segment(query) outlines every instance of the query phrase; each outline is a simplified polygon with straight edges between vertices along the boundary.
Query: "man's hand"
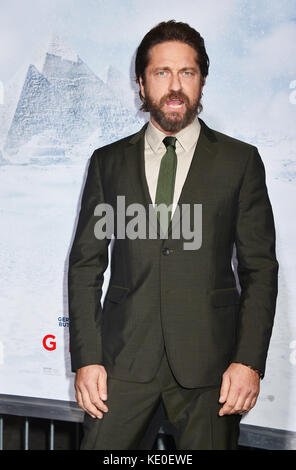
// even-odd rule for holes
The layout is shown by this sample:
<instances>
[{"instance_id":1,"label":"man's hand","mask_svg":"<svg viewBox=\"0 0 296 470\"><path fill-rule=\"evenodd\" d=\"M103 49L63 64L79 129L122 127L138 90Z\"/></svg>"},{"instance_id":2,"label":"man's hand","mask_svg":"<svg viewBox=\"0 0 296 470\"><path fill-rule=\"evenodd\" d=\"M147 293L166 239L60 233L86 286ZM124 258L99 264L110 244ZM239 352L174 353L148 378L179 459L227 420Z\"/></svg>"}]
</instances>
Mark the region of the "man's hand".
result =
<instances>
[{"instance_id":1,"label":"man's hand","mask_svg":"<svg viewBox=\"0 0 296 470\"><path fill-rule=\"evenodd\" d=\"M77 369L75 382L76 398L79 406L92 417L102 419L103 415L102 411L108 412L108 407L104 404L102 400L107 400L107 374L105 369L103 366L94 364Z\"/></svg>"},{"instance_id":2,"label":"man's hand","mask_svg":"<svg viewBox=\"0 0 296 470\"><path fill-rule=\"evenodd\" d=\"M223 374L223 378L220 393L219 403L224 403L219 412L219 416L230 414L246 413L247 412L254 407L260 390L260 378L258 373L247 366L239 363L232 363Z\"/></svg>"}]
</instances>

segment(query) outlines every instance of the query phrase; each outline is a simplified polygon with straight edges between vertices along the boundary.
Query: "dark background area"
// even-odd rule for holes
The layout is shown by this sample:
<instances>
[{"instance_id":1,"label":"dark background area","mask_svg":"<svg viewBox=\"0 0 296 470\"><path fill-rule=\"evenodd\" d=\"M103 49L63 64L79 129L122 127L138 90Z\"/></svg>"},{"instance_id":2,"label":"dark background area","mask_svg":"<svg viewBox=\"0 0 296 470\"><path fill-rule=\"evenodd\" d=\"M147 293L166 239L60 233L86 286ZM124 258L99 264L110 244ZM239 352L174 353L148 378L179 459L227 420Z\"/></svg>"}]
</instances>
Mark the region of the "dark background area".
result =
<instances>
[{"instance_id":1,"label":"dark background area","mask_svg":"<svg viewBox=\"0 0 296 470\"><path fill-rule=\"evenodd\" d=\"M83 434L82 423L77 423L60 421L54 420L54 450L74 450L79 448L79 443ZM25 438L25 418L19 416L3 415L3 450L23 450ZM50 439L50 421L45 419L33 418L29 418L29 450L48 450ZM147 438L152 444L151 450L159 449L159 444L164 449L170 451L176 450L173 436L170 434L156 433L151 430ZM239 450L260 450L250 447L239 447Z\"/></svg>"}]
</instances>

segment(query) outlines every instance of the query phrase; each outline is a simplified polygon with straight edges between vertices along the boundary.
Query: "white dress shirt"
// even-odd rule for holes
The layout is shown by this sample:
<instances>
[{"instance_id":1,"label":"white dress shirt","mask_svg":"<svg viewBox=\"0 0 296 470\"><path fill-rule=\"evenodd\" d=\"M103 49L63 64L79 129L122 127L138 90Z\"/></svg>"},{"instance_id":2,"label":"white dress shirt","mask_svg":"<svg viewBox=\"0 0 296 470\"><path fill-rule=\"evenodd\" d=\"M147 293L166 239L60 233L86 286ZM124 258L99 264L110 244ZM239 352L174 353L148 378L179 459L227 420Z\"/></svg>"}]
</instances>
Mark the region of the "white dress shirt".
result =
<instances>
[{"instance_id":1,"label":"white dress shirt","mask_svg":"<svg viewBox=\"0 0 296 470\"><path fill-rule=\"evenodd\" d=\"M192 123L174 135L177 139L176 144L177 164L175 184L172 212L172 218L183 188L195 149L200 133L201 125L196 117ZM155 200L158 176L160 167L161 160L166 152L166 147L162 141L167 135L155 127L150 120L145 133L145 151L144 155L145 161L145 170L146 178L152 202L155 206Z\"/></svg>"}]
</instances>

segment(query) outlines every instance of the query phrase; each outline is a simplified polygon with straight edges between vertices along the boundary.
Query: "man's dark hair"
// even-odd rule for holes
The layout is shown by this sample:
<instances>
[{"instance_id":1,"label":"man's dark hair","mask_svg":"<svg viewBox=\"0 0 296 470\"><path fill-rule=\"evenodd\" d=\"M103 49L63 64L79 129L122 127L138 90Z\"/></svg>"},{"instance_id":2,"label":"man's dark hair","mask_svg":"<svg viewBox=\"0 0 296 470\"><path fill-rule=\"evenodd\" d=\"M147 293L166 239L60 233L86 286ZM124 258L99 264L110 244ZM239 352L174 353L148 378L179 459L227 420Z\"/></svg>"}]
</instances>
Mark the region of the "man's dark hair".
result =
<instances>
[{"instance_id":1,"label":"man's dark hair","mask_svg":"<svg viewBox=\"0 0 296 470\"><path fill-rule=\"evenodd\" d=\"M179 41L187 44L193 48L196 52L197 57L196 57L201 73L203 79L205 79L208 74L209 66L209 58L206 52L204 41L199 32L197 31L186 23L169 20L169 21L159 23L146 34L142 40L137 50L135 61L136 82L138 83L141 76L145 84L145 70L149 62L149 53L152 47L160 43L168 41ZM139 95L142 102L141 110L148 111L146 106L145 99L139 90Z\"/></svg>"}]
</instances>

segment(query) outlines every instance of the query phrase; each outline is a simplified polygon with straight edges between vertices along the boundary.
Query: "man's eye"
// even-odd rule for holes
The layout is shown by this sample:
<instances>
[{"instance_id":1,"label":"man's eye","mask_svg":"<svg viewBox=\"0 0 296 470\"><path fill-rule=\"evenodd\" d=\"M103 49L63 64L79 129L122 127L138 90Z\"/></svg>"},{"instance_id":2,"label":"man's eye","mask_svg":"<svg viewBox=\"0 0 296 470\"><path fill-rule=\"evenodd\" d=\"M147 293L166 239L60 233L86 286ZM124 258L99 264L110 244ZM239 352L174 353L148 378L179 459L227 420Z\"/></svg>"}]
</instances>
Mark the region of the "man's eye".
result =
<instances>
[{"instance_id":1,"label":"man's eye","mask_svg":"<svg viewBox=\"0 0 296 470\"><path fill-rule=\"evenodd\" d=\"M184 71L184 74L187 76L193 75L193 73L189 71Z\"/></svg>"},{"instance_id":2,"label":"man's eye","mask_svg":"<svg viewBox=\"0 0 296 470\"><path fill-rule=\"evenodd\" d=\"M165 75L166 71L162 71L158 72L158 75L163 76Z\"/></svg>"}]
</instances>

